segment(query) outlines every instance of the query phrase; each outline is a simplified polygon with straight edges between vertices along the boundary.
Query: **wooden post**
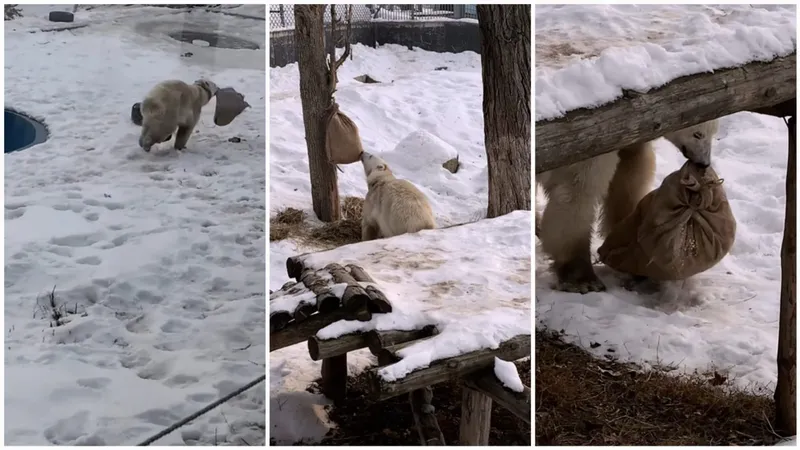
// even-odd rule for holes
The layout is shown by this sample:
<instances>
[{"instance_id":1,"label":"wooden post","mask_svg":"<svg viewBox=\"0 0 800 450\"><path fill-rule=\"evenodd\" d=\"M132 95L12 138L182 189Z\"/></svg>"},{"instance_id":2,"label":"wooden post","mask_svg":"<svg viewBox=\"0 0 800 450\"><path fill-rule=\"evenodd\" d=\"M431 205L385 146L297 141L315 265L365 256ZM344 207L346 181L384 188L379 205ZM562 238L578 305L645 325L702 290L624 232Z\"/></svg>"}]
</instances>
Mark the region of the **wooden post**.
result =
<instances>
[{"instance_id":1,"label":"wooden post","mask_svg":"<svg viewBox=\"0 0 800 450\"><path fill-rule=\"evenodd\" d=\"M463 386L462 401L462 413L459 434L459 445L482 446L488 446L491 420L492 399L479 391L474 390L466 386Z\"/></svg>"},{"instance_id":2,"label":"wooden post","mask_svg":"<svg viewBox=\"0 0 800 450\"><path fill-rule=\"evenodd\" d=\"M325 147L326 132L324 119L330 103L329 72L326 61L323 17L326 5L295 5L295 41L300 81L300 93L309 163L313 209L318 218L324 222L332 222L338 220L340 215L339 198L336 169L334 165L328 162Z\"/></svg>"},{"instance_id":3,"label":"wooden post","mask_svg":"<svg viewBox=\"0 0 800 450\"><path fill-rule=\"evenodd\" d=\"M321 373L322 377L321 382L321 387L323 394L334 402L334 405L339 405L346 399L347 387L347 354L332 357L323 360Z\"/></svg>"},{"instance_id":4,"label":"wooden post","mask_svg":"<svg viewBox=\"0 0 800 450\"><path fill-rule=\"evenodd\" d=\"M791 116L788 121L789 143L786 182L786 205L784 233L781 252L781 263L782 269L777 361L778 369L778 378L774 398L776 405L776 429L786 436L796 435L796 166L796 126L795 117Z\"/></svg>"}]
</instances>

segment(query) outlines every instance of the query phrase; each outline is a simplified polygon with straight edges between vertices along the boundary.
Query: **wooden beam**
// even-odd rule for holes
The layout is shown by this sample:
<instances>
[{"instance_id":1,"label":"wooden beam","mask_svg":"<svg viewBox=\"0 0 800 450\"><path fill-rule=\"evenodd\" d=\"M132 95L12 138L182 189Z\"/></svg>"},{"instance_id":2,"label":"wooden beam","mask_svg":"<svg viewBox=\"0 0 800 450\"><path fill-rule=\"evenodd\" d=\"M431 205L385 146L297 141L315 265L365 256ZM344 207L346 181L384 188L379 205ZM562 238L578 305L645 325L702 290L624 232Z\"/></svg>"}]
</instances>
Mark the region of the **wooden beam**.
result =
<instances>
[{"instance_id":1,"label":"wooden beam","mask_svg":"<svg viewBox=\"0 0 800 450\"><path fill-rule=\"evenodd\" d=\"M652 140L674 131L741 111L750 111L779 104L796 97L796 53L767 63L755 62L736 68L678 78L660 88L644 93L625 91L623 97L610 104L592 109L579 109L571 111L564 117L550 121L537 121L535 127L536 159L536 174L624 148L640 142Z\"/></svg>"},{"instance_id":2,"label":"wooden beam","mask_svg":"<svg viewBox=\"0 0 800 450\"><path fill-rule=\"evenodd\" d=\"M796 278L796 125L795 118L793 115L788 121L789 143L786 185L785 225L781 253L781 287L777 359L778 377L774 398L776 405L776 429L785 436L796 436Z\"/></svg>"},{"instance_id":3,"label":"wooden beam","mask_svg":"<svg viewBox=\"0 0 800 450\"><path fill-rule=\"evenodd\" d=\"M501 344L498 349L484 349L435 362L428 368L417 370L394 382L389 382L385 380L378 374L379 368L372 369L368 372L369 384L372 398L380 401L410 392L421 388L439 383L464 377L493 365L495 356L507 361L513 361L531 355L531 346L530 335L519 335Z\"/></svg>"},{"instance_id":4,"label":"wooden beam","mask_svg":"<svg viewBox=\"0 0 800 450\"><path fill-rule=\"evenodd\" d=\"M383 331L373 330L366 333L366 337L367 345L373 355L378 356L382 350L388 347L407 342L422 339L439 333L434 325L427 325L421 329L409 331Z\"/></svg>"},{"instance_id":5,"label":"wooden beam","mask_svg":"<svg viewBox=\"0 0 800 450\"><path fill-rule=\"evenodd\" d=\"M435 409L432 404L432 390L429 386L421 389L413 391L409 394L409 401L417 430L420 438L421 444L425 446L445 446L445 441L443 435L435 415Z\"/></svg>"},{"instance_id":6,"label":"wooden beam","mask_svg":"<svg viewBox=\"0 0 800 450\"><path fill-rule=\"evenodd\" d=\"M791 100L786 101L779 104L763 108L759 108L751 111L751 112L768 115L776 117L787 117L796 115L796 98L792 98Z\"/></svg>"},{"instance_id":7,"label":"wooden beam","mask_svg":"<svg viewBox=\"0 0 800 450\"><path fill-rule=\"evenodd\" d=\"M471 389L482 393L490 398L522 420L529 424L531 423L531 391L529 387L523 386L524 389L522 393L512 391L504 387L494 374L493 369L487 369L479 373L474 375L464 380L464 384Z\"/></svg>"},{"instance_id":8,"label":"wooden beam","mask_svg":"<svg viewBox=\"0 0 800 450\"><path fill-rule=\"evenodd\" d=\"M316 336L311 336L308 340L308 344L309 354L312 360L316 361L347 353L356 350L367 347L367 341L366 334L360 333L346 335L333 339L329 339L325 340L321 339Z\"/></svg>"},{"instance_id":9,"label":"wooden beam","mask_svg":"<svg viewBox=\"0 0 800 450\"><path fill-rule=\"evenodd\" d=\"M271 318L270 347L270 352L306 341L321 329L340 320L348 320L352 318L348 312L342 309L326 314L315 314L311 316L305 321L288 323L284 328L274 332L272 330L272 315Z\"/></svg>"},{"instance_id":10,"label":"wooden beam","mask_svg":"<svg viewBox=\"0 0 800 450\"><path fill-rule=\"evenodd\" d=\"M473 446L488 446L491 423L492 399L481 392L464 386L462 393L462 413L459 432L459 444Z\"/></svg>"}]
</instances>

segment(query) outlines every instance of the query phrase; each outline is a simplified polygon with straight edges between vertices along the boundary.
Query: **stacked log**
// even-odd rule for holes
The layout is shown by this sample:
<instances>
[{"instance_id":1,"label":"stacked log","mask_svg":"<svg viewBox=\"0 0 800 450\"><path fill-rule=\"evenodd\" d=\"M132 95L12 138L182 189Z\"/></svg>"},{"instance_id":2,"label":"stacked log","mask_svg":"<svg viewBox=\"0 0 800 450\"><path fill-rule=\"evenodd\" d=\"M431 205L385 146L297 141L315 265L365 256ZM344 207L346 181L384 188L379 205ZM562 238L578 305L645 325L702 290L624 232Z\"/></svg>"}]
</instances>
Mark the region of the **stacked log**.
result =
<instances>
[{"instance_id":1,"label":"stacked log","mask_svg":"<svg viewBox=\"0 0 800 450\"><path fill-rule=\"evenodd\" d=\"M305 265L306 255L287 258L287 273L296 280L289 281L278 291L270 293L271 308L270 317L271 351L301 342L310 338L314 339L309 346L322 342L312 337L322 328L340 320L370 321L375 313L388 313L392 311L392 305L364 269L354 264L343 266L335 263L329 264L320 270ZM356 349L366 347L366 342L360 337L351 335L340 343L328 342L322 345L319 354L327 354L338 349ZM286 306L275 306L279 301L286 300L286 296L296 296L298 300L292 311L281 310Z\"/></svg>"}]
</instances>

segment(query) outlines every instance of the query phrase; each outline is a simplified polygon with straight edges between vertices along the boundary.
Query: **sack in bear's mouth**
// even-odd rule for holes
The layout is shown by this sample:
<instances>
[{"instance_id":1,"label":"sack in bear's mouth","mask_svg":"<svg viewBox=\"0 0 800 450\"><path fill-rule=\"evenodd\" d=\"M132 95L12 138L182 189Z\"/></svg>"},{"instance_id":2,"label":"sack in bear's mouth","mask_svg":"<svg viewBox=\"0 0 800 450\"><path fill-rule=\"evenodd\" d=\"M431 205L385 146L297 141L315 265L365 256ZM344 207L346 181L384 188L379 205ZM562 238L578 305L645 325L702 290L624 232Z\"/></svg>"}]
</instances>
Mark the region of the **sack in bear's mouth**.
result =
<instances>
[{"instance_id":1,"label":"sack in bear's mouth","mask_svg":"<svg viewBox=\"0 0 800 450\"><path fill-rule=\"evenodd\" d=\"M215 95L217 99L216 107L214 117L214 123L219 126L225 126L229 124L250 105L244 100L244 96L230 87L218 89Z\"/></svg>"},{"instance_id":2,"label":"sack in bear's mouth","mask_svg":"<svg viewBox=\"0 0 800 450\"><path fill-rule=\"evenodd\" d=\"M601 262L618 271L659 281L682 280L712 268L729 252L735 240L736 222L722 185L723 181L711 167L701 167L688 161L680 169L667 176L659 187L646 195L631 214L614 227L598 250Z\"/></svg>"},{"instance_id":3,"label":"sack in bear's mouth","mask_svg":"<svg viewBox=\"0 0 800 450\"><path fill-rule=\"evenodd\" d=\"M334 102L327 112L324 122L326 125L326 133L325 144L328 161L334 164L350 164L359 161L363 152L363 148L357 125L347 116L339 110L339 106Z\"/></svg>"}]
</instances>

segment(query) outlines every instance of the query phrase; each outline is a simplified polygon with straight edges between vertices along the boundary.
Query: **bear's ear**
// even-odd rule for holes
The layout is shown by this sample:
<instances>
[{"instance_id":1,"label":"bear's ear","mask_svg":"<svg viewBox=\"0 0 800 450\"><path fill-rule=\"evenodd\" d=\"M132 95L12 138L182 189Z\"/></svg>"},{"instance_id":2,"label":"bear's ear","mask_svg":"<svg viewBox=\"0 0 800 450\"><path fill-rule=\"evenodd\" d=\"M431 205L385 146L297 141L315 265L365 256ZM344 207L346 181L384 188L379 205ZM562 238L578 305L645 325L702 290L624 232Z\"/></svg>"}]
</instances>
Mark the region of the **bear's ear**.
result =
<instances>
[{"instance_id":1,"label":"bear's ear","mask_svg":"<svg viewBox=\"0 0 800 450\"><path fill-rule=\"evenodd\" d=\"M379 164L376 166L376 170L380 171L384 171L387 168L385 164Z\"/></svg>"}]
</instances>

